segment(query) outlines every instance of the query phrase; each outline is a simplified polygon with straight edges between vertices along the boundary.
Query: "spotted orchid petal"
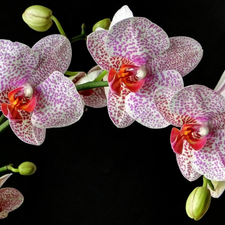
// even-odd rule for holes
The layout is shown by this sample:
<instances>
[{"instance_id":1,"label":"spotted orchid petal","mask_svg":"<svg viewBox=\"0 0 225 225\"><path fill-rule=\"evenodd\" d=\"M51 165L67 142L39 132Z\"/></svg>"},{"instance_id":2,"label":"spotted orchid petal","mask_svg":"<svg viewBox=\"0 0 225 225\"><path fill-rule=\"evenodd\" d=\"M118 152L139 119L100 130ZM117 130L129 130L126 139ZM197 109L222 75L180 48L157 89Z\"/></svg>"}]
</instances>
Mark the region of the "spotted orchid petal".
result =
<instances>
[{"instance_id":1,"label":"spotted orchid petal","mask_svg":"<svg viewBox=\"0 0 225 225\"><path fill-rule=\"evenodd\" d=\"M202 175L199 173L193 168L192 164L193 160L194 162L193 155L195 152L186 140L184 140L183 147L183 149L182 154L176 154L176 157L179 168L182 174L187 180L192 181L196 180L197 179Z\"/></svg>"},{"instance_id":2,"label":"spotted orchid petal","mask_svg":"<svg viewBox=\"0 0 225 225\"><path fill-rule=\"evenodd\" d=\"M112 68L119 70L122 64L126 64L133 65L134 63L124 58L116 56L110 56L107 52L105 46L105 39L107 38L108 32L107 30L98 30L94 32L87 36L87 47L89 51L96 63L101 69L109 71Z\"/></svg>"},{"instance_id":3,"label":"spotted orchid petal","mask_svg":"<svg viewBox=\"0 0 225 225\"><path fill-rule=\"evenodd\" d=\"M72 54L71 45L69 41L65 36L56 34L54 35L50 35L43 38L36 43L32 48L32 49L39 57L39 62L35 72L33 75L29 77L29 83L30 83L36 86L38 85L42 82L51 74L55 71L60 71L58 72L64 73L68 68L70 64Z\"/></svg>"},{"instance_id":4,"label":"spotted orchid petal","mask_svg":"<svg viewBox=\"0 0 225 225\"><path fill-rule=\"evenodd\" d=\"M21 114L23 119L20 123L9 120L11 129L12 129L16 136L21 140L26 143L34 145L40 145L44 142L46 133L46 129L42 129L34 126L31 122L31 114L27 112L23 111L21 111L20 114Z\"/></svg>"},{"instance_id":5,"label":"spotted orchid petal","mask_svg":"<svg viewBox=\"0 0 225 225\"><path fill-rule=\"evenodd\" d=\"M212 118L225 111L225 100L223 96L219 95L214 91L202 85L191 85L186 87L175 93L171 101L170 102L170 108L171 112L178 115L182 115L190 117L202 122L207 121L207 120Z\"/></svg>"},{"instance_id":6,"label":"spotted orchid petal","mask_svg":"<svg viewBox=\"0 0 225 225\"><path fill-rule=\"evenodd\" d=\"M207 137L207 141L204 147L204 148L199 151L194 151L193 154L193 158L192 165L195 170L199 173L203 175L208 179L217 181L221 181L225 180L225 144L224 146L225 140L225 130L220 130L216 132L215 133L214 131L212 136Z\"/></svg>"},{"instance_id":7,"label":"spotted orchid petal","mask_svg":"<svg viewBox=\"0 0 225 225\"><path fill-rule=\"evenodd\" d=\"M17 190L14 188L1 188L0 191L0 219L6 218L8 215L8 213L18 208L22 204L24 199L22 194Z\"/></svg>"},{"instance_id":8,"label":"spotted orchid petal","mask_svg":"<svg viewBox=\"0 0 225 225\"><path fill-rule=\"evenodd\" d=\"M174 70L164 71L160 73L153 74L150 76L146 77L144 86L138 92L134 93L130 93L126 96L125 101L125 105L127 113L135 120L145 126L152 128L160 128L167 127L170 123L165 120L165 119L158 110L154 100L154 97L156 89L162 87L172 87L183 88L183 80L181 76L178 72Z\"/></svg>"},{"instance_id":9,"label":"spotted orchid petal","mask_svg":"<svg viewBox=\"0 0 225 225\"><path fill-rule=\"evenodd\" d=\"M153 59L152 66L152 72L156 72L160 71L173 69L178 71L182 76L184 76L191 72L198 64L202 58L203 54L202 46L195 40L189 37L186 37L180 36L178 37L174 37L170 38L170 47L165 51L157 57Z\"/></svg>"},{"instance_id":10,"label":"spotted orchid petal","mask_svg":"<svg viewBox=\"0 0 225 225\"><path fill-rule=\"evenodd\" d=\"M32 75L35 69L38 64L38 55L33 52L29 47L21 43L17 42L12 42L8 40L0 40L0 50L1 48L0 57L0 92L2 92L7 89L13 89L27 82L28 78L28 77Z\"/></svg>"},{"instance_id":11,"label":"spotted orchid petal","mask_svg":"<svg viewBox=\"0 0 225 225\"><path fill-rule=\"evenodd\" d=\"M158 26L145 18L139 17L130 17L119 22L113 25L109 31L106 40L105 38L106 52L111 56L115 56L125 58L133 62L138 66L149 63L154 58L159 55L167 49L169 48L169 39L166 33Z\"/></svg>"},{"instance_id":12,"label":"spotted orchid petal","mask_svg":"<svg viewBox=\"0 0 225 225\"><path fill-rule=\"evenodd\" d=\"M124 19L126 19L130 17L133 17L133 13L132 12L127 5L125 5L119 9L115 14L111 22L109 29L115 24L120 21Z\"/></svg>"},{"instance_id":13,"label":"spotted orchid petal","mask_svg":"<svg viewBox=\"0 0 225 225\"><path fill-rule=\"evenodd\" d=\"M209 185L208 186L208 190L209 188L212 197L215 198L219 198L221 196L225 189L225 181L212 181L214 180L211 181L214 187L214 191L211 189Z\"/></svg>"},{"instance_id":14,"label":"spotted orchid petal","mask_svg":"<svg viewBox=\"0 0 225 225\"><path fill-rule=\"evenodd\" d=\"M191 123L196 123L198 122L194 119L188 116L182 115L177 115L171 112L170 109L170 102L175 93L181 89L182 87L176 86L178 87L172 87L168 88L162 87L157 89L154 94L154 101L157 107L157 109L165 119L166 120L171 124L178 127L182 127L184 124Z\"/></svg>"},{"instance_id":15,"label":"spotted orchid petal","mask_svg":"<svg viewBox=\"0 0 225 225\"><path fill-rule=\"evenodd\" d=\"M22 204L24 199L22 194L17 190L13 188L1 188L0 191L0 219L6 218L8 215L8 213L16 209ZM7 174L6 174L0 177L0 187L4 184L7 179L13 174L11 173Z\"/></svg>"},{"instance_id":16,"label":"spotted orchid petal","mask_svg":"<svg viewBox=\"0 0 225 225\"><path fill-rule=\"evenodd\" d=\"M130 116L126 111L125 108L125 100L123 96L125 96L130 93L129 89L127 89L125 85L122 84L121 89L121 95L115 95L110 89L109 91L107 97L108 95L108 112L111 119L114 124L119 128L124 128L131 125L135 120L132 118Z\"/></svg>"},{"instance_id":17,"label":"spotted orchid petal","mask_svg":"<svg viewBox=\"0 0 225 225\"><path fill-rule=\"evenodd\" d=\"M79 120L83 113L83 105L80 96L77 91L72 81L59 72L54 72L43 82L37 86L37 98L38 100L35 109L32 114L31 121L34 126L41 128L60 127L67 126L74 123Z\"/></svg>"}]
</instances>

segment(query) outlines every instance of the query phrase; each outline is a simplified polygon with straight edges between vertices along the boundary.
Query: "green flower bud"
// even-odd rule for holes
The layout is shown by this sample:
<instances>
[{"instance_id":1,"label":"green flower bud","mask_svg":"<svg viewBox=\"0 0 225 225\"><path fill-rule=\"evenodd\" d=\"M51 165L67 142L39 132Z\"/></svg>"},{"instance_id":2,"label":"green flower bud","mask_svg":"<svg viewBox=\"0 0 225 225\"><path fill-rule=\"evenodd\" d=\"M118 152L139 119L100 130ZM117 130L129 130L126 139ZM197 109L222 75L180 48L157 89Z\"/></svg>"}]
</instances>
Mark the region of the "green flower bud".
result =
<instances>
[{"instance_id":1,"label":"green flower bud","mask_svg":"<svg viewBox=\"0 0 225 225\"><path fill-rule=\"evenodd\" d=\"M43 32L49 29L53 23L51 18L52 14L52 11L49 9L43 6L38 5L35 5L28 7L22 15L22 17L25 23L27 23L28 26L37 31L42 32Z\"/></svg>"},{"instance_id":2,"label":"green flower bud","mask_svg":"<svg viewBox=\"0 0 225 225\"><path fill-rule=\"evenodd\" d=\"M20 164L18 168L18 172L22 175L32 175L36 170L36 165L31 162L26 161L28 162L24 162Z\"/></svg>"},{"instance_id":3,"label":"green flower bud","mask_svg":"<svg viewBox=\"0 0 225 225\"><path fill-rule=\"evenodd\" d=\"M109 18L105 18L105 19L99 21L93 26L92 30L95 31L98 27L99 29L99 27L104 29L107 30L108 30L111 22Z\"/></svg>"},{"instance_id":4,"label":"green flower bud","mask_svg":"<svg viewBox=\"0 0 225 225\"><path fill-rule=\"evenodd\" d=\"M188 198L186 202L186 211L188 216L196 221L201 219L207 211L210 205L211 201L211 195L209 189L208 189L205 187L196 187L191 193Z\"/></svg>"}]
</instances>

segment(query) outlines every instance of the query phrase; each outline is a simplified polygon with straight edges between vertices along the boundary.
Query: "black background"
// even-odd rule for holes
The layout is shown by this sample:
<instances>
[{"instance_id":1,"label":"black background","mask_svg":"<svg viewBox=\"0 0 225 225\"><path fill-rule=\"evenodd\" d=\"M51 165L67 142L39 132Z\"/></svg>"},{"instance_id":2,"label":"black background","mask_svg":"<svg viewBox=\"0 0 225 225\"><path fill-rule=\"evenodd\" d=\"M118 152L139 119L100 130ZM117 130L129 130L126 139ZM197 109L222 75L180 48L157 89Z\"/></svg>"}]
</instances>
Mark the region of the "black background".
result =
<instances>
[{"instance_id":1,"label":"black background","mask_svg":"<svg viewBox=\"0 0 225 225\"><path fill-rule=\"evenodd\" d=\"M202 184L201 178L194 182L187 181L181 174L177 165L174 154L170 147L169 138L171 126L160 130L149 129L135 122L130 127L122 129L116 128L108 117L107 107L100 109L88 108L80 120L71 126L63 128L48 129L45 142L40 146L31 146L20 141L9 128L0 135L0 166L12 163L17 166L24 161L33 161L37 166L37 171L33 176L25 177L15 174L8 179L3 187L15 187L23 193L25 200L20 208L9 214L8 218L1 220L0 225L11 224L38 225L42 224L93 225L125 225L172 224L204 224L218 223L224 218L225 202L224 194L218 199L213 199L209 211L200 221L196 222L187 217L185 210L185 202L190 192L197 186ZM68 37L70 38L79 34L81 24L85 23L89 34L95 22L104 18L112 18L115 12L126 3L133 12L134 16L141 16L147 18L164 29L170 37L175 36L189 36L200 42L204 50L203 58L198 67L184 78L185 85L196 84L203 84L213 89L217 83L225 68L225 0L171 0L147 1L141 0L129 2L121 0L117 1L96 0L92 1L40 1L27 0L19 1L1 0L0 11L0 38L24 43L31 47L41 38L50 34L59 33L54 24L47 32L39 33L29 28L23 21L21 16L25 9L31 5L38 4L50 8L61 23ZM86 49L85 40L72 44L73 54L70 70L87 72L95 63Z\"/></svg>"}]
</instances>

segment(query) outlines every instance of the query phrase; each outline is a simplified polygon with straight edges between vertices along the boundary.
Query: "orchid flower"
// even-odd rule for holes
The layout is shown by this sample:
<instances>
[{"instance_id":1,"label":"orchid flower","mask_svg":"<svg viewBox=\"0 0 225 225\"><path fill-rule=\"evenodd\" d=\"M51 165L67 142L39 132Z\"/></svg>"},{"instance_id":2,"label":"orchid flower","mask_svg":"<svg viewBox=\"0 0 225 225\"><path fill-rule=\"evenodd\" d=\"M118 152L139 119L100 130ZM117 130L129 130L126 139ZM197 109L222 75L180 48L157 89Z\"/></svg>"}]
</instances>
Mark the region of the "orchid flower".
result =
<instances>
[{"instance_id":1,"label":"orchid flower","mask_svg":"<svg viewBox=\"0 0 225 225\"><path fill-rule=\"evenodd\" d=\"M81 96L82 101L83 99L84 105L94 108L101 108L107 106L107 101L104 89L103 87L98 87L100 88L78 91ZM85 83L94 81L103 71L99 66L95 66L89 70L87 74L84 72L80 72L76 75L70 78L76 86L77 85L83 84Z\"/></svg>"},{"instance_id":2,"label":"orchid flower","mask_svg":"<svg viewBox=\"0 0 225 225\"><path fill-rule=\"evenodd\" d=\"M128 6L123 6L114 16L109 28L109 30L97 29L87 37L87 48L94 59L101 69L109 71L108 78L109 87L106 92L109 116L115 125L121 128L129 126L135 121L150 128L161 128L170 125L158 112L153 99L153 93L160 85L167 86L177 83L177 80L180 80L178 73L184 76L194 69L202 58L203 51L201 45L193 39L188 37L175 37L169 38L165 32L157 25L145 18L141 17L134 17ZM166 75L168 73L162 71L176 70L176 76Z\"/></svg>"},{"instance_id":3,"label":"orchid flower","mask_svg":"<svg viewBox=\"0 0 225 225\"><path fill-rule=\"evenodd\" d=\"M154 97L158 109L167 121L174 126L180 127L182 129L172 128L170 139L171 145L173 150L176 154L178 165L184 177L190 181L196 180L203 174L207 179L217 181L225 181L225 144L224 140L225 134L225 98L213 90L201 85L191 85L179 90L171 95L171 90L164 88L157 90Z\"/></svg>"},{"instance_id":4,"label":"orchid flower","mask_svg":"<svg viewBox=\"0 0 225 225\"><path fill-rule=\"evenodd\" d=\"M6 218L8 215L8 213L18 208L23 202L24 198L22 194L17 190L14 188L1 188L1 187L5 182L12 174L13 173L11 173L0 177L0 215L0 219Z\"/></svg>"},{"instance_id":5,"label":"orchid flower","mask_svg":"<svg viewBox=\"0 0 225 225\"><path fill-rule=\"evenodd\" d=\"M0 101L2 113L9 119L10 125L15 134L23 141L30 144L37 145L42 144L45 138L46 128L67 126L74 123L79 120L83 113L83 106L82 101L72 81L63 74L70 65L71 57L71 46L69 40L65 37L61 35L50 35L40 40L31 48L21 43L16 42L12 42L8 40L0 40L0 46L1 50L0 57Z\"/></svg>"}]
</instances>

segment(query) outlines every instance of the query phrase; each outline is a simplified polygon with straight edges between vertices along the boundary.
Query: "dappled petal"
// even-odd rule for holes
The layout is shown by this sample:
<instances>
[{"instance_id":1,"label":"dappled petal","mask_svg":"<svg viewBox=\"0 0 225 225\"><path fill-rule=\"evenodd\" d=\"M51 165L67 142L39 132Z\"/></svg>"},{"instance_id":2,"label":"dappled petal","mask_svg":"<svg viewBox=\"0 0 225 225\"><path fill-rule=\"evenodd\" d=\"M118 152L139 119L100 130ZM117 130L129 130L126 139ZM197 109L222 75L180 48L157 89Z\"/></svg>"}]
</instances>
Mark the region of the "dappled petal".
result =
<instances>
[{"instance_id":1,"label":"dappled petal","mask_svg":"<svg viewBox=\"0 0 225 225\"><path fill-rule=\"evenodd\" d=\"M182 127L184 124L191 123L196 123L198 122L194 119L188 116L182 115L177 115L171 112L170 109L170 102L172 98L177 91L181 89L181 86L176 86L178 87L163 88L165 87L159 88L157 89L154 94L154 100L157 107L157 109L166 120L171 124L178 127Z\"/></svg>"},{"instance_id":2,"label":"dappled petal","mask_svg":"<svg viewBox=\"0 0 225 225\"><path fill-rule=\"evenodd\" d=\"M214 91L209 88L202 85L191 85L186 87L185 87L179 91L175 93L175 94L170 102L170 110L175 114L188 116L202 122L206 121L218 115L219 114L224 112L225 108L225 100L223 96L219 95Z\"/></svg>"},{"instance_id":3,"label":"dappled petal","mask_svg":"<svg viewBox=\"0 0 225 225\"><path fill-rule=\"evenodd\" d=\"M12 42L8 40L5 40L1 39L0 42L0 50L1 48L0 57L0 92L4 91L6 89L11 89L25 83L27 81L28 77L32 74L38 63L38 54L34 53L32 49L31 49L27 46L21 43L17 42Z\"/></svg>"},{"instance_id":4,"label":"dappled petal","mask_svg":"<svg viewBox=\"0 0 225 225\"><path fill-rule=\"evenodd\" d=\"M193 152L193 160L192 164L194 169L199 173L203 175L208 179L212 180L219 181L225 180L225 130L219 130L221 131L214 132L211 136L207 138L207 141L203 149L196 151Z\"/></svg>"},{"instance_id":5,"label":"dappled petal","mask_svg":"<svg viewBox=\"0 0 225 225\"><path fill-rule=\"evenodd\" d=\"M178 72L173 70L169 70L171 71L166 71L148 76L145 80L145 83L141 89L137 92L128 94L125 99L126 109L127 113L134 119L141 124L150 128L160 128L167 127L170 123L165 120L165 119L158 110L155 103L154 98L156 88L165 87L172 87L183 88L183 82L182 78Z\"/></svg>"},{"instance_id":6,"label":"dappled petal","mask_svg":"<svg viewBox=\"0 0 225 225\"><path fill-rule=\"evenodd\" d=\"M38 85L42 82L51 74L55 71L60 71L58 72L64 73L68 68L70 64L72 55L71 45L69 41L65 36L56 34L54 35L50 35L39 40L32 48L33 51L39 54L39 63L36 69L36 72L30 77L29 81L31 84Z\"/></svg>"},{"instance_id":7,"label":"dappled petal","mask_svg":"<svg viewBox=\"0 0 225 225\"><path fill-rule=\"evenodd\" d=\"M74 123L79 120L83 113L83 104L81 99L72 81L59 72L54 72L43 82L36 88L37 92L37 99L38 99L36 107L32 115L31 120L33 125L37 127L43 128L60 127L67 126Z\"/></svg>"},{"instance_id":8,"label":"dappled petal","mask_svg":"<svg viewBox=\"0 0 225 225\"><path fill-rule=\"evenodd\" d=\"M182 76L184 76L192 71L198 64L202 58L203 54L202 46L195 40L189 37L184 37L180 36L182 37L174 37L170 38L170 47L160 55L153 60L152 65L152 72L156 72L160 71L173 69L178 71Z\"/></svg>"},{"instance_id":9,"label":"dappled petal","mask_svg":"<svg viewBox=\"0 0 225 225\"><path fill-rule=\"evenodd\" d=\"M11 128L17 137L26 143L34 145L40 145L44 142L46 133L46 129L42 129L34 126L31 122L31 114L27 112L23 111L22 111L20 112L23 118L23 121L20 123L10 121L10 124Z\"/></svg>"},{"instance_id":10,"label":"dappled petal","mask_svg":"<svg viewBox=\"0 0 225 225\"><path fill-rule=\"evenodd\" d=\"M23 195L17 190L13 188L1 188L0 191L0 219L6 218L8 215L8 213L18 208L23 203L24 199Z\"/></svg>"},{"instance_id":11,"label":"dappled petal","mask_svg":"<svg viewBox=\"0 0 225 225\"><path fill-rule=\"evenodd\" d=\"M131 17L133 17L133 13L132 12L127 5L125 5L119 9L115 14L113 17L113 18L110 25L109 29L116 23L124 19Z\"/></svg>"},{"instance_id":12,"label":"dappled petal","mask_svg":"<svg viewBox=\"0 0 225 225\"><path fill-rule=\"evenodd\" d=\"M116 56L125 58L133 62L139 66L150 62L153 58L157 56L169 48L169 39L166 33L157 25L153 23L147 19L142 17L130 17L119 22L113 25L109 31L107 38L105 39L106 51L110 56Z\"/></svg>"},{"instance_id":13,"label":"dappled petal","mask_svg":"<svg viewBox=\"0 0 225 225\"><path fill-rule=\"evenodd\" d=\"M114 124L119 128L124 128L131 125L135 120L131 118L129 114L126 112L125 107L125 100L124 96L126 96L129 92L130 94L129 88L128 90L124 84L122 84L121 89L121 95L116 95L110 90L109 89L108 96L108 110L109 116Z\"/></svg>"},{"instance_id":14,"label":"dappled petal","mask_svg":"<svg viewBox=\"0 0 225 225\"><path fill-rule=\"evenodd\" d=\"M192 162L193 164L193 153L196 151L194 151L186 140L184 140L183 147L183 149L182 154L176 154L176 157L179 168L182 174L187 180L192 181L196 180L197 179L202 175L196 171L193 167Z\"/></svg>"}]
</instances>

